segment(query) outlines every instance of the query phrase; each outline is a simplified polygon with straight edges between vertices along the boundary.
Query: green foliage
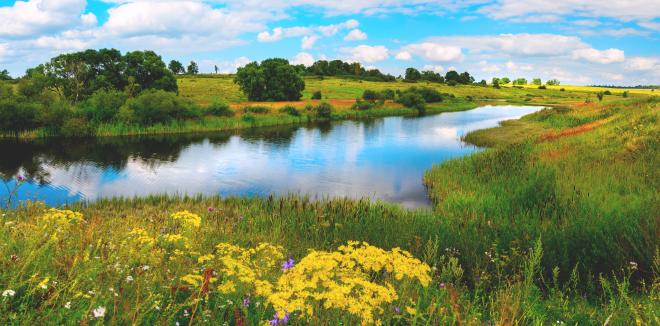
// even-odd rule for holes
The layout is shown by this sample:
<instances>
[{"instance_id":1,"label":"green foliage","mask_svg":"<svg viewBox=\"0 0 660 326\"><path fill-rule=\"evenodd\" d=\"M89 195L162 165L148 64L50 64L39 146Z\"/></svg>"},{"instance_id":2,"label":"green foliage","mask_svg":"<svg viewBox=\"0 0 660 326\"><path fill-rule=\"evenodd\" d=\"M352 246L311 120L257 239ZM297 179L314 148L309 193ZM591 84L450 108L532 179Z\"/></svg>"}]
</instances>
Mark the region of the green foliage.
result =
<instances>
[{"instance_id":1,"label":"green foliage","mask_svg":"<svg viewBox=\"0 0 660 326\"><path fill-rule=\"evenodd\" d=\"M315 91L312 95L311 99L316 100L321 100L322 98L322 92L320 91Z\"/></svg>"},{"instance_id":2,"label":"green foliage","mask_svg":"<svg viewBox=\"0 0 660 326\"><path fill-rule=\"evenodd\" d=\"M360 99L356 99L356 101L352 106L351 108L354 110L358 110L360 111L373 109L376 107L375 103L374 103L370 101L365 101Z\"/></svg>"},{"instance_id":3,"label":"green foliage","mask_svg":"<svg viewBox=\"0 0 660 326\"><path fill-rule=\"evenodd\" d=\"M137 97L127 101L120 111L119 115L124 122L130 124L149 125L165 123L169 123L173 120L180 120L199 117L201 112L198 108L191 103L176 96L176 94L160 90L150 90L142 93Z\"/></svg>"},{"instance_id":4,"label":"green foliage","mask_svg":"<svg viewBox=\"0 0 660 326\"><path fill-rule=\"evenodd\" d=\"M0 132L10 134L17 136L20 132L30 130L37 126L37 115L42 106L41 104L29 101L29 100L21 96L13 96L10 86L5 86L0 83Z\"/></svg>"},{"instance_id":5,"label":"green foliage","mask_svg":"<svg viewBox=\"0 0 660 326\"><path fill-rule=\"evenodd\" d=\"M267 59L259 63L253 62L243 67L238 69L234 82L239 85L241 89L251 101L286 101L299 100L305 87L305 84L293 65L292 67L286 59Z\"/></svg>"},{"instance_id":6,"label":"green foliage","mask_svg":"<svg viewBox=\"0 0 660 326\"><path fill-rule=\"evenodd\" d=\"M527 79L523 78L518 78L513 81L513 85L527 85L528 83Z\"/></svg>"},{"instance_id":7,"label":"green foliage","mask_svg":"<svg viewBox=\"0 0 660 326\"><path fill-rule=\"evenodd\" d=\"M606 90L602 93L605 95L612 95L611 91L607 90Z\"/></svg>"},{"instance_id":8,"label":"green foliage","mask_svg":"<svg viewBox=\"0 0 660 326\"><path fill-rule=\"evenodd\" d=\"M80 108L90 122L97 124L110 122L115 120L122 105L124 105L128 98L126 93L114 90L106 91L108 90L99 90L81 104Z\"/></svg>"},{"instance_id":9,"label":"green foliage","mask_svg":"<svg viewBox=\"0 0 660 326\"><path fill-rule=\"evenodd\" d=\"M199 69L198 65L195 61L191 61L188 66L187 69L187 74L191 75L195 75L199 74Z\"/></svg>"},{"instance_id":10,"label":"green foliage","mask_svg":"<svg viewBox=\"0 0 660 326\"><path fill-rule=\"evenodd\" d=\"M546 85L551 86L558 86L560 85L560 81L556 79L551 79L547 81L546 80Z\"/></svg>"},{"instance_id":11,"label":"green foliage","mask_svg":"<svg viewBox=\"0 0 660 326\"><path fill-rule=\"evenodd\" d=\"M286 105L279 109L279 112L293 116L300 116L301 114L298 109L297 110L294 106L288 105Z\"/></svg>"},{"instance_id":12,"label":"green foliage","mask_svg":"<svg viewBox=\"0 0 660 326\"><path fill-rule=\"evenodd\" d=\"M597 92L596 95L599 101L602 101L604 97L605 93L603 92Z\"/></svg>"},{"instance_id":13,"label":"green foliage","mask_svg":"<svg viewBox=\"0 0 660 326\"><path fill-rule=\"evenodd\" d=\"M544 90L548 88L544 85L542 85L537 88L539 89L543 89Z\"/></svg>"},{"instance_id":14,"label":"green foliage","mask_svg":"<svg viewBox=\"0 0 660 326\"><path fill-rule=\"evenodd\" d=\"M506 77L502 77L500 80L501 84L505 84L505 85L510 83L511 82L510 78Z\"/></svg>"},{"instance_id":15,"label":"green foliage","mask_svg":"<svg viewBox=\"0 0 660 326\"><path fill-rule=\"evenodd\" d=\"M326 102L323 102L316 106L315 106L313 110L317 118L324 120L330 119L332 115L333 108L330 104Z\"/></svg>"},{"instance_id":16,"label":"green foliage","mask_svg":"<svg viewBox=\"0 0 660 326\"><path fill-rule=\"evenodd\" d=\"M243 108L243 112L245 113L262 114L266 114L270 112L270 108L269 107L261 106L247 106Z\"/></svg>"},{"instance_id":17,"label":"green foliage","mask_svg":"<svg viewBox=\"0 0 660 326\"><path fill-rule=\"evenodd\" d=\"M532 80L532 84L534 85L541 86L543 84L541 79L539 78L535 78Z\"/></svg>"},{"instance_id":18,"label":"green foliage","mask_svg":"<svg viewBox=\"0 0 660 326\"><path fill-rule=\"evenodd\" d=\"M439 83L444 83L445 79L442 75L433 71L422 71L421 76L421 80L430 82Z\"/></svg>"},{"instance_id":19,"label":"green foliage","mask_svg":"<svg viewBox=\"0 0 660 326\"><path fill-rule=\"evenodd\" d=\"M185 73L185 70L182 63L176 60L171 60L168 66L168 68L173 74L177 75Z\"/></svg>"},{"instance_id":20,"label":"green foliage","mask_svg":"<svg viewBox=\"0 0 660 326\"><path fill-rule=\"evenodd\" d=\"M366 70L360 63L356 62L350 63L339 60L325 61L327 60L320 60L315 62L308 68L301 66L297 67L297 71L300 73L304 73L323 77L324 76L341 76L347 78L355 78L361 80L366 80L386 82L392 82L396 80L394 76L383 74L377 69Z\"/></svg>"},{"instance_id":21,"label":"green foliage","mask_svg":"<svg viewBox=\"0 0 660 326\"><path fill-rule=\"evenodd\" d=\"M71 117L65 120L61 128L60 127L59 135L66 137L80 137L93 136L95 131L93 127L88 121L88 120L81 116L76 117Z\"/></svg>"},{"instance_id":22,"label":"green foliage","mask_svg":"<svg viewBox=\"0 0 660 326\"><path fill-rule=\"evenodd\" d=\"M378 100L380 98L379 93L373 90L365 90L362 96L362 100L363 99L366 101L374 102Z\"/></svg>"},{"instance_id":23,"label":"green foliage","mask_svg":"<svg viewBox=\"0 0 660 326\"><path fill-rule=\"evenodd\" d=\"M0 81L5 81L12 80L12 78L8 71L5 69L0 71Z\"/></svg>"},{"instance_id":24,"label":"green foliage","mask_svg":"<svg viewBox=\"0 0 660 326\"><path fill-rule=\"evenodd\" d=\"M622 97L627 98L629 93L627 92L629 91L625 91L622 93Z\"/></svg>"},{"instance_id":25,"label":"green foliage","mask_svg":"<svg viewBox=\"0 0 660 326\"><path fill-rule=\"evenodd\" d=\"M205 109L205 113L209 115L221 117L230 117L234 116L235 112L226 104L221 102L216 101L208 105Z\"/></svg>"},{"instance_id":26,"label":"green foliage","mask_svg":"<svg viewBox=\"0 0 660 326\"><path fill-rule=\"evenodd\" d=\"M416 69L411 67L409 68L407 68L405 72L405 76L404 80L410 82L414 82L418 81L422 78L422 74Z\"/></svg>"},{"instance_id":27,"label":"green foliage","mask_svg":"<svg viewBox=\"0 0 660 326\"><path fill-rule=\"evenodd\" d=\"M409 92L403 92L398 98L397 102L405 106L405 107L412 108L416 110L421 114L425 113L426 109L426 102L421 94L417 92L413 92L407 91Z\"/></svg>"}]
</instances>

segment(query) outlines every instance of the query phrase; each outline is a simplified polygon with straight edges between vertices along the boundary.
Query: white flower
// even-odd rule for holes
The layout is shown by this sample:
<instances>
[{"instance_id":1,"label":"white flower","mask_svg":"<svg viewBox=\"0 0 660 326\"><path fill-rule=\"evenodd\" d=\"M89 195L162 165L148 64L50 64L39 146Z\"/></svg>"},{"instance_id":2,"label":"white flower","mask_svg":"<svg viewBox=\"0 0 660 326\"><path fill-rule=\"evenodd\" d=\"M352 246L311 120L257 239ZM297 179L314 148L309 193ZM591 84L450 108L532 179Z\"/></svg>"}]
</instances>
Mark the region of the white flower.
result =
<instances>
[{"instance_id":1,"label":"white flower","mask_svg":"<svg viewBox=\"0 0 660 326\"><path fill-rule=\"evenodd\" d=\"M70 302L66 302L64 306L64 308L69 309L71 308L71 302L69 301Z\"/></svg>"},{"instance_id":2,"label":"white flower","mask_svg":"<svg viewBox=\"0 0 660 326\"><path fill-rule=\"evenodd\" d=\"M145 271L149 270L150 266L146 265L145 264L142 268L144 272Z\"/></svg>"},{"instance_id":3,"label":"white flower","mask_svg":"<svg viewBox=\"0 0 660 326\"><path fill-rule=\"evenodd\" d=\"M126 278L126 282L130 283L131 282L134 280L132 276L130 275L129 274Z\"/></svg>"},{"instance_id":4,"label":"white flower","mask_svg":"<svg viewBox=\"0 0 660 326\"><path fill-rule=\"evenodd\" d=\"M94 318L103 318L105 315L106 311L105 307L99 306L99 307L93 310L92 313Z\"/></svg>"},{"instance_id":5,"label":"white flower","mask_svg":"<svg viewBox=\"0 0 660 326\"><path fill-rule=\"evenodd\" d=\"M7 297L14 297L15 295L15 291L10 289L8 289L2 292L2 296L6 298Z\"/></svg>"}]
</instances>

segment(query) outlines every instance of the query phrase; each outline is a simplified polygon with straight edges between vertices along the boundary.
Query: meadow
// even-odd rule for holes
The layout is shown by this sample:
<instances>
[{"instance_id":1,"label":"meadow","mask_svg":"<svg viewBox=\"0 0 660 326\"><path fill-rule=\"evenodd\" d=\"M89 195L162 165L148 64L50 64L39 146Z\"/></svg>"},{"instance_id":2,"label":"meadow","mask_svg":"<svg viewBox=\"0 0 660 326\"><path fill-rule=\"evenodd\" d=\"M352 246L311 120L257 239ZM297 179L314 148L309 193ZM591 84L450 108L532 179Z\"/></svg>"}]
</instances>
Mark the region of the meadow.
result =
<instances>
[{"instance_id":1,"label":"meadow","mask_svg":"<svg viewBox=\"0 0 660 326\"><path fill-rule=\"evenodd\" d=\"M500 102L551 105L547 109L492 129L466 134L465 140L491 149L433 167L424 178L434 208L410 211L388 203L341 199L314 200L297 196L278 198L160 197L103 200L50 209L39 203L25 202L15 209L3 210L0 228L0 322L4 324L181 324L282 325L286 324L499 325L656 325L660 323L660 227L658 219L660 204L658 97L632 91L629 97L608 94L600 103L592 91L525 88L429 85L456 96L459 109ZM201 104L225 99L245 103L224 77L179 79L181 95ZM320 90L328 100L349 100L364 90L410 86L405 83L372 83L329 78L307 81L305 103L313 91ZM386 104L382 114L413 114L411 110ZM453 109L444 103L437 110ZM262 118L278 120L269 113Z\"/></svg>"}]
</instances>

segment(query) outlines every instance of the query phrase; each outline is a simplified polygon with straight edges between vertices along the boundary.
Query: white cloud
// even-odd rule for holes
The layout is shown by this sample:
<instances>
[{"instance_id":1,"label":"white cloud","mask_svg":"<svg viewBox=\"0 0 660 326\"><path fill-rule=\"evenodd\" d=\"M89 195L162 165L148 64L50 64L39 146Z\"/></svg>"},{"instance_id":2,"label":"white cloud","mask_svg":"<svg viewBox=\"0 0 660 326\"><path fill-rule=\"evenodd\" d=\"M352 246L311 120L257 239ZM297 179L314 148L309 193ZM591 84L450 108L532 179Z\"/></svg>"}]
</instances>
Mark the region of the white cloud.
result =
<instances>
[{"instance_id":1,"label":"white cloud","mask_svg":"<svg viewBox=\"0 0 660 326\"><path fill-rule=\"evenodd\" d=\"M261 42L272 42L279 41L284 38L292 37L309 36L319 33L325 37L333 36L342 30L356 28L359 24L358 20L351 19L342 23L329 25L315 26L297 26L284 28L280 27L273 28L272 31L263 31L257 34L257 40Z\"/></svg>"},{"instance_id":2,"label":"white cloud","mask_svg":"<svg viewBox=\"0 0 660 326\"><path fill-rule=\"evenodd\" d=\"M339 51L348 56L348 60L352 60L367 63L371 63L385 60L389 58L389 51L386 47L382 46L376 46L360 45L355 47L349 48L343 48Z\"/></svg>"},{"instance_id":3,"label":"white cloud","mask_svg":"<svg viewBox=\"0 0 660 326\"><path fill-rule=\"evenodd\" d=\"M660 2L656 0L611 0L604 3L599 0L564 0L558 1L536 0L497 0L492 3L480 8L478 11L495 19L509 19L527 17L531 15L559 15L563 16L576 15L590 17L607 17L626 21L635 20L653 19L660 16Z\"/></svg>"},{"instance_id":4,"label":"white cloud","mask_svg":"<svg viewBox=\"0 0 660 326\"><path fill-rule=\"evenodd\" d=\"M468 49L473 53L493 52L497 54L533 56L549 56L566 54L576 49L589 47L577 37L552 34L532 34L522 33L520 34L506 34L474 36L458 36L436 37L431 38L427 41L438 44L443 44Z\"/></svg>"},{"instance_id":5,"label":"white cloud","mask_svg":"<svg viewBox=\"0 0 660 326\"><path fill-rule=\"evenodd\" d=\"M479 62L480 69L482 72L491 73L495 73L501 71L501 68L496 64L491 64L484 60L483 60Z\"/></svg>"},{"instance_id":6,"label":"white cloud","mask_svg":"<svg viewBox=\"0 0 660 326\"><path fill-rule=\"evenodd\" d=\"M646 21L642 21L644 22L639 22L638 25L647 29L648 29L656 31L660 31L660 22Z\"/></svg>"},{"instance_id":7,"label":"white cloud","mask_svg":"<svg viewBox=\"0 0 660 326\"><path fill-rule=\"evenodd\" d=\"M304 49L311 49L313 48L315 43L319 38L320 37L316 35L312 35L310 36L306 36L302 38L301 43L301 48Z\"/></svg>"},{"instance_id":8,"label":"white cloud","mask_svg":"<svg viewBox=\"0 0 660 326\"><path fill-rule=\"evenodd\" d=\"M395 57L397 60L408 61L412 59L412 55L410 52L406 51L401 51L397 53Z\"/></svg>"},{"instance_id":9,"label":"white cloud","mask_svg":"<svg viewBox=\"0 0 660 326\"><path fill-rule=\"evenodd\" d=\"M46 34L52 35L64 30L77 26L84 22L89 22L89 16L82 15L86 5L86 0L31 0L27 1L16 1L13 6L4 6L0 7L0 37L19 38L38 36Z\"/></svg>"},{"instance_id":10,"label":"white cloud","mask_svg":"<svg viewBox=\"0 0 660 326\"><path fill-rule=\"evenodd\" d=\"M601 23L597 20L588 19L584 19L582 20L576 20L572 22L574 24L580 26L591 27L595 27L600 25Z\"/></svg>"},{"instance_id":11,"label":"white cloud","mask_svg":"<svg viewBox=\"0 0 660 326\"><path fill-rule=\"evenodd\" d=\"M625 76L621 74L617 73L604 73L603 76L604 77L609 80L619 82L625 80Z\"/></svg>"},{"instance_id":12,"label":"white cloud","mask_svg":"<svg viewBox=\"0 0 660 326\"><path fill-rule=\"evenodd\" d=\"M423 67L423 71L432 71L438 73L440 73L444 71L444 67L440 65L426 65Z\"/></svg>"},{"instance_id":13,"label":"white cloud","mask_svg":"<svg viewBox=\"0 0 660 326\"><path fill-rule=\"evenodd\" d=\"M367 34L363 32L359 29L352 29L344 38L345 41L353 41L366 40L367 38Z\"/></svg>"},{"instance_id":14,"label":"white cloud","mask_svg":"<svg viewBox=\"0 0 660 326\"><path fill-rule=\"evenodd\" d=\"M643 71L647 70L651 71L653 70L660 71L660 59L656 57L633 57L626 60L626 68L630 70Z\"/></svg>"},{"instance_id":15,"label":"white cloud","mask_svg":"<svg viewBox=\"0 0 660 326\"><path fill-rule=\"evenodd\" d=\"M583 59L587 61L592 62L603 64L607 64L617 62L622 62L625 58L624 51L617 49L609 49L600 51L592 48L588 48L584 49L578 49L573 52L573 57L577 59Z\"/></svg>"},{"instance_id":16,"label":"white cloud","mask_svg":"<svg viewBox=\"0 0 660 326\"><path fill-rule=\"evenodd\" d=\"M460 47L452 45L446 45L441 43L431 42L423 42L425 43L412 44L408 45L403 48L403 51L420 56L427 60L435 62L445 62L462 60L463 57L462 52Z\"/></svg>"},{"instance_id":17,"label":"white cloud","mask_svg":"<svg viewBox=\"0 0 660 326\"><path fill-rule=\"evenodd\" d=\"M236 72L238 68L242 67L253 61L248 58L243 56L237 58L233 60L203 60L199 63L201 72L215 72L214 68L217 66L218 68L218 72L222 74L231 74Z\"/></svg>"},{"instance_id":18,"label":"white cloud","mask_svg":"<svg viewBox=\"0 0 660 326\"><path fill-rule=\"evenodd\" d=\"M297 65L301 64L307 66L311 66L315 61L312 55L308 53L304 52L300 52L302 53L298 53L291 61L291 64Z\"/></svg>"}]
</instances>

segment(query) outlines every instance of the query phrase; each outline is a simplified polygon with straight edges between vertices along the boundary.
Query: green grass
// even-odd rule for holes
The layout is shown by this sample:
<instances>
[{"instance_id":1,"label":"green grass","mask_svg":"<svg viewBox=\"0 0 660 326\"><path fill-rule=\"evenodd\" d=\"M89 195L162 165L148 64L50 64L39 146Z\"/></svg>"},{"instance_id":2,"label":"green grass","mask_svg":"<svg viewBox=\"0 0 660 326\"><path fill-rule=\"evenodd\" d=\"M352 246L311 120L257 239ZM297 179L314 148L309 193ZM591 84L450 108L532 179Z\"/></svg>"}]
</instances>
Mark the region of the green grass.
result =
<instances>
[{"instance_id":1,"label":"green grass","mask_svg":"<svg viewBox=\"0 0 660 326\"><path fill-rule=\"evenodd\" d=\"M463 100L470 90L491 101L501 96L508 102L532 103L555 102L562 104L492 128L467 134L466 141L493 148L434 166L423 178L434 204L432 209L408 210L386 203L364 200L330 199L312 200L294 195L282 198L155 197L101 200L93 204L77 203L68 208L84 213L84 223L60 225L41 221L45 207L38 203L25 203L19 208L0 212L0 291L15 291L0 298L0 324L108 323L113 324L259 324L272 318L275 307L252 286L242 285L226 294L216 287L231 276L221 270L223 258L217 257L209 263L198 259L204 255L217 253L216 244L227 243L252 248L262 241L283 247L284 255L259 277L275 280L283 274L278 265L290 256L298 263L312 250L333 251L350 240L365 241L384 249L402 248L433 268L430 286L405 281L396 284L397 298L382 304L377 316L386 324L465 325L542 325L562 323L573 325L654 325L660 323L660 241L658 237L660 202L660 112L657 98L635 93L626 99L610 95L601 103L585 103L585 93L533 90L438 86L443 91L466 92L453 104L430 107L431 112L466 109L477 104ZM313 317L293 312L291 324L359 324L361 319L338 308L329 308L317 301ZM139 227L150 235L181 234L188 238L177 250L161 240L155 245L140 245L128 234ZM379 109L365 111L337 110L332 119L356 119L383 115L414 114L412 110L388 105ZM328 96L350 96L363 82L324 79ZM201 226L193 231L171 222L170 214L186 209L201 216ZM304 123L308 116L294 117L272 112L257 118L254 123ZM207 121L209 129L248 127L240 117ZM208 288L183 282L185 276L207 274L217 280ZM392 273L376 272L369 275L371 282L392 281ZM349 294L361 305L376 297L355 290ZM159 130L110 130L106 133L155 133ZM168 132L189 130L191 126L160 126ZM103 319L93 318L92 311L99 307L107 308ZM333 88L350 82L344 93ZM240 302L249 295L251 304L245 308ZM415 308L413 315L404 308Z\"/></svg>"}]
</instances>

